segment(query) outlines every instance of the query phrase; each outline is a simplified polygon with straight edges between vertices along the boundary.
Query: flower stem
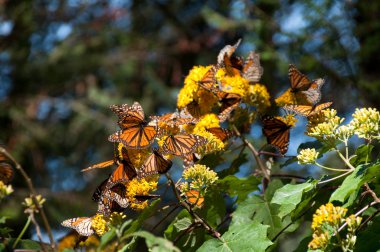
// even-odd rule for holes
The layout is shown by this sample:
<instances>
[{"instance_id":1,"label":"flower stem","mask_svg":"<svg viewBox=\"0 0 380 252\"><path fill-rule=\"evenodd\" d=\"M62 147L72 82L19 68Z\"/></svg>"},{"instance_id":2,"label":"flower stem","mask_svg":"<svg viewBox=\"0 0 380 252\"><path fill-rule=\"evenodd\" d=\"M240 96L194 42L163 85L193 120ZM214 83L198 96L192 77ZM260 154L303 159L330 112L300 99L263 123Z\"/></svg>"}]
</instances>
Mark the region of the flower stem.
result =
<instances>
[{"instance_id":1,"label":"flower stem","mask_svg":"<svg viewBox=\"0 0 380 252\"><path fill-rule=\"evenodd\" d=\"M315 164L319 167L327 170L334 171L343 172L347 172L347 169L344 169L332 168L324 166L316 162Z\"/></svg>"},{"instance_id":2,"label":"flower stem","mask_svg":"<svg viewBox=\"0 0 380 252\"><path fill-rule=\"evenodd\" d=\"M12 247L14 249L17 245L20 240L26 231L29 226L31 222L31 218L32 220L31 216L29 216L26 223L24 227L17 238Z\"/></svg>"},{"instance_id":3,"label":"flower stem","mask_svg":"<svg viewBox=\"0 0 380 252\"><path fill-rule=\"evenodd\" d=\"M327 183L333 181L337 179L345 176L352 172L352 170L348 170L347 172L335 177L333 177L333 178L318 182L318 185Z\"/></svg>"},{"instance_id":4,"label":"flower stem","mask_svg":"<svg viewBox=\"0 0 380 252\"><path fill-rule=\"evenodd\" d=\"M343 161L352 171L355 170L355 166L354 168L351 163L350 164L349 160L344 157L338 149L335 149L339 156Z\"/></svg>"}]
</instances>

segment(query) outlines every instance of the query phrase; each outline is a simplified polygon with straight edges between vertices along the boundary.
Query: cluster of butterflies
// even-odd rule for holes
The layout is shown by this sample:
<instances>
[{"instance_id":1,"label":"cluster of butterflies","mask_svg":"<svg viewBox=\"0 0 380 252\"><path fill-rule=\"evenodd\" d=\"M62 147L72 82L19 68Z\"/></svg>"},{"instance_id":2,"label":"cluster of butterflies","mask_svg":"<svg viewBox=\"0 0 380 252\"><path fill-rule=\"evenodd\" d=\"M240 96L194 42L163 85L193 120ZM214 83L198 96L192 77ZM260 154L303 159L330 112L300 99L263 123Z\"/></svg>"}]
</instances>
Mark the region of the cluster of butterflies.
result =
<instances>
[{"instance_id":1,"label":"cluster of butterflies","mask_svg":"<svg viewBox=\"0 0 380 252\"><path fill-rule=\"evenodd\" d=\"M172 161L164 156L176 156L182 159L185 169L200 159L198 150L209 142L204 137L186 132L184 125L195 125L202 116L198 102L194 101L180 111L159 116L152 116L147 121L141 105L137 102L130 106L126 104L120 105L111 105L111 110L119 117L117 122L120 130L109 136L108 140L115 143L114 159L88 167L84 171L116 165L117 167L95 190L92 199L98 203L98 213L108 216L113 212L121 212L131 204L125 196L127 190L126 183L134 178L138 179L157 174L164 174L172 167ZM221 106L218 116L221 123L229 118L231 112L241 103L242 99L240 95L223 91L220 86L215 76L219 68L224 67L229 75L240 74L251 82L258 82L263 72L259 62L259 55L252 51L245 61L233 55L240 41L234 45L223 48L218 56L217 64L212 66L198 83L199 87L213 94L219 99ZM92 217L79 217L63 221L61 225L75 229L82 236L88 236L94 234L92 226ZM130 149L144 150L150 149L149 153L142 166L137 168L132 164L129 154ZM234 135L232 131L219 127L206 128L206 130L222 141L226 141ZM187 195L189 203L201 204L204 198L199 198L199 192L191 189ZM140 202L157 196L157 195L138 195L134 198ZM158 138L163 141L159 148L151 147Z\"/></svg>"},{"instance_id":2,"label":"cluster of butterflies","mask_svg":"<svg viewBox=\"0 0 380 252\"><path fill-rule=\"evenodd\" d=\"M208 140L201 136L187 132L185 125L195 125L202 116L199 101L194 100L181 110L159 116L150 116L148 121L141 106L137 101L131 105L111 105L111 110L119 117L117 122L120 130L109 136L108 140L115 143L114 159L88 167L84 171L116 165L117 167L96 189L92 197L98 204L98 213L108 216L113 212L121 212L131 204L125 196L128 189L127 182L135 178L139 179L156 174L165 174L172 166L172 162L169 157L175 156L182 159L185 169L200 159L199 154L203 146L207 144ZM216 78L216 74L220 68L224 68L227 75L232 76L238 74L252 83L258 83L263 73L263 69L260 65L258 53L251 52L245 60L233 54L240 43L240 39L234 46L227 45L220 52L217 58L217 63L211 67L197 83L199 89L203 89L218 98L220 105L218 116L220 122L226 121L230 116L231 112L241 104L242 100L241 95L222 90L225 85L222 80ZM289 72L291 87L288 91L295 100L282 107L290 112L305 116L311 116L328 107L332 104L326 103L317 105L321 97L321 88L324 83L323 79L310 80L296 69L295 65L290 65ZM269 144L278 148L281 154L286 154L289 143L290 125L279 119L268 116L262 116L263 132ZM92 226L92 217L79 217L63 221L61 225L75 229L82 236L88 236L94 233ZM134 167L129 155L130 150L150 150L141 167ZM219 127L205 129L223 142L234 136L232 131ZM189 196L189 202L203 202L203 199L199 199L199 192L191 190ZM158 196L156 195L136 195L135 201L144 201ZM160 147L152 148L153 144ZM159 139L160 143L154 143Z\"/></svg>"},{"instance_id":3,"label":"cluster of butterflies","mask_svg":"<svg viewBox=\"0 0 380 252\"><path fill-rule=\"evenodd\" d=\"M303 116L309 117L317 114L321 111L331 106L332 102L329 102L318 104L321 98L321 88L324 83L324 79L319 78L315 80L311 80L305 75L300 72L294 65L290 64L288 75L290 80L291 86L284 94L290 95L291 100L286 102L289 103L282 107L291 113ZM263 133L266 137L269 144L277 148L283 156L287 152L290 139L290 130L292 125L288 124L282 120L269 116L263 116L262 120L263 124Z\"/></svg>"},{"instance_id":4,"label":"cluster of butterflies","mask_svg":"<svg viewBox=\"0 0 380 252\"><path fill-rule=\"evenodd\" d=\"M211 94L215 95L221 105L218 117L220 122L226 121L229 117L231 112L241 104L242 100L241 95L224 90L223 87L228 86L223 79L216 79L216 74L221 67L226 71L228 77L230 76L240 75L251 83L258 83L263 73L263 69L260 64L260 57L258 53L251 51L245 60L241 57L234 55L234 53L242 40L238 40L236 44L232 45L228 45L223 48L218 55L216 64L212 66L206 73L201 80L197 82L200 88L211 93ZM199 101L194 100L184 108L194 117L198 118L202 116Z\"/></svg>"}]
</instances>

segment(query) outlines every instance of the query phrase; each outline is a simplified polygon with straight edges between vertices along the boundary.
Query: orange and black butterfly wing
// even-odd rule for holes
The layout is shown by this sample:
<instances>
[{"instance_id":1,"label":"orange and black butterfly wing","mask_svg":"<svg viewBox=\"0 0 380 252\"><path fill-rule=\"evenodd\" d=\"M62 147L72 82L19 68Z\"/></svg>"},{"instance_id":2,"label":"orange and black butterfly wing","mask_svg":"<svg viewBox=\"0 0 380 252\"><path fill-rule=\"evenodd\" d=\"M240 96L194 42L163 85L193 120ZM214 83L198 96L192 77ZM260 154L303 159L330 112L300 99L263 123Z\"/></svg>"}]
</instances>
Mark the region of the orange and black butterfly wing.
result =
<instances>
[{"instance_id":1,"label":"orange and black butterfly wing","mask_svg":"<svg viewBox=\"0 0 380 252\"><path fill-rule=\"evenodd\" d=\"M85 236L89 236L95 233L92 227L92 218L90 217L77 217L79 218L74 218L66 220L61 223L61 225L67 227L72 228L77 231L80 235Z\"/></svg>"},{"instance_id":2,"label":"orange and black butterfly wing","mask_svg":"<svg viewBox=\"0 0 380 252\"><path fill-rule=\"evenodd\" d=\"M133 166L130 164L124 161L122 161L119 165L113 172L109 178L107 184L107 188L111 188L113 186L118 183L126 182L132 179L137 176L137 174Z\"/></svg>"},{"instance_id":3,"label":"orange and black butterfly wing","mask_svg":"<svg viewBox=\"0 0 380 252\"><path fill-rule=\"evenodd\" d=\"M269 144L278 148L281 154L283 154L283 155L287 152L289 143L290 134L290 130L291 126L278 119L269 116L265 116L262 120L263 124L263 134L266 136L268 144Z\"/></svg>"},{"instance_id":4,"label":"orange and black butterfly wing","mask_svg":"<svg viewBox=\"0 0 380 252\"><path fill-rule=\"evenodd\" d=\"M251 51L245 62L242 70L243 74L242 76L250 82L255 83L259 82L263 73L263 69L260 64L260 58L259 54L254 52L255 51Z\"/></svg>"},{"instance_id":5,"label":"orange and black butterfly wing","mask_svg":"<svg viewBox=\"0 0 380 252\"><path fill-rule=\"evenodd\" d=\"M231 46L232 45L227 45L223 48L221 50L218 55L217 60L218 67L222 67L224 66L226 62L224 61L227 59L229 60L232 55L240 44L241 40L240 38L235 44Z\"/></svg>"},{"instance_id":6,"label":"orange and black butterfly wing","mask_svg":"<svg viewBox=\"0 0 380 252\"><path fill-rule=\"evenodd\" d=\"M201 109L199 103L197 101L193 101L187 105L186 108L187 112L191 114L194 118L198 118L201 117L202 113L201 114Z\"/></svg>"},{"instance_id":7,"label":"orange and black butterfly wing","mask_svg":"<svg viewBox=\"0 0 380 252\"><path fill-rule=\"evenodd\" d=\"M187 169L195 164L195 162L196 162L202 157L199 154L195 153L191 153L189 154L185 156L184 155L183 161L183 165L184 169Z\"/></svg>"},{"instance_id":8,"label":"orange and black butterfly wing","mask_svg":"<svg viewBox=\"0 0 380 252\"><path fill-rule=\"evenodd\" d=\"M114 160L107 160L109 161L102 162L91 166L81 170L83 172L88 171L94 169L102 168L106 168L113 165L114 164Z\"/></svg>"},{"instance_id":9,"label":"orange and black butterfly wing","mask_svg":"<svg viewBox=\"0 0 380 252\"><path fill-rule=\"evenodd\" d=\"M11 165L8 161L9 161L1 152L0 155L0 181L7 185L8 184L11 182L14 176L14 171Z\"/></svg>"},{"instance_id":10,"label":"orange and black butterfly wing","mask_svg":"<svg viewBox=\"0 0 380 252\"><path fill-rule=\"evenodd\" d=\"M211 133L222 141L224 142L225 141L231 137L233 136L233 132L227 129L216 127L207 129L206 130Z\"/></svg>"},{"instance_id":11,"label":"orange and black butterfly wing","mask_svg":"<svg viewBox=\"0 0 380 252\"><path fill-rule=\"evenodd\" d=\"M203 77L198 83L201 87L211 92L217 87L215 87L216 81L215 77L217 70L218 70L216 66L212 66L206 73Z\"/></svg>"},{"instance_id":12,"label":"orange and black butterfly wing","mask_svg":"<svg viewBox=\"0 0 380 252\"><path fill-rule=\"evenodd\" d=\"M164 158L157 150L153 150L153 153L149 156L140 169L139 173L139 177L144 177L155 174L160 173L158 174L163 174L167 172L170 169L172 165L172 161Z\"/></svg>"},{"instance_id":13,"label":"orange and black butterfly wing","mask_svg":"<svg viewBox=\"0 0 380 252\"><path fill-rule=\"evenodd\" d=\"M116 132L109 137L109 141L114 142L118 142L122 143L125 147L139 149L146 148L152 144L157 134L157 130L155 126L151 126L147 125L148 126L140 125L138 125Z\"/></svg>"},{"instance_id":14,"label":"orange and black butterfly wing","mask_svg":"<svg viewBox=\"0 0 380 252\"><path fill-rule=\"evenodd\" d=\"M222 105L220 111L220 115L219 113L218 117L221 123L228 119L232 111L238 107L241 102L242 99L240 95L232 93L228 93L223 91L218 91L216 94L220 101Z\"/></svg>"},{"instance_id":15,"label":"orange and black butterfly wing","mask_svg":"<svg viewBox=\"0 0 380 252\"><path fill-rule=\"evenodd\" d=\"M178 156L185 156L195 151L196 148L201 145L206 143L207 141L206 139L200 136L191 134L178 134L176 135L172 135L168 136L163 145L163 153L166 154L170 154Z\"/></svg>"},{"instance_id":16,"label":"orange and black butterfly wing","mask_svg":"<svg viewBox=\"0 0 380 252\"><path fill-rule=\"evenodd\" d=\"M302 74L296 67L295 65L291 64L289 64L289 70L288 75L290 80L292 91L295 92L299 91L306 90L309 88L311 82L306 75Z\"/></svg>"},{"instance_id":17,"label":"orange and black butterfly wing","mask_svg":"<svg viewBox=\"0 0 380 252\"><path fill-rule=\"evenodd\" d=\"M305 105L286 105L283 107L284 109L295 113L299 115L308 117L314 115L327 108L331 106L332 102L326 102L328 103L324 103L317 105L313 106Z\"/></svg>"}]
</instances>

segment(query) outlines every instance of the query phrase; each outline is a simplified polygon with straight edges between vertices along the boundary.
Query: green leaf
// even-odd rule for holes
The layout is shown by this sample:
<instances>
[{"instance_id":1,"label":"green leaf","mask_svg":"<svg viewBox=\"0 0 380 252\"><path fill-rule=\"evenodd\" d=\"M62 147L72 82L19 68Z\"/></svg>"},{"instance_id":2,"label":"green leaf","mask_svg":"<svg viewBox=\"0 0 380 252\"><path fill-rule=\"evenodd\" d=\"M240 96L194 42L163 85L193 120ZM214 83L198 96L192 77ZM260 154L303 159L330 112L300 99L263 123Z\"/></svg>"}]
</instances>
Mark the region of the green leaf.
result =
<instances>
[{"instance_id":1,"label":"green leaf","mask_svg":"<svg viewBox=\"0 0 380 252\"><path fill-rule=\"evenodd\" d=\"M159 203L160 199L158 199L156 200L151 202L149 207L147 207L144 211L140 213L137 219L132 222L130 226L125 232L125 234L129 234L136 231L140 229L141 226L145 220L156 212L157 208L157 204Z\"/></svg>"},{"instance_id":2,"label":"green leaf","mask_svg":"<svg viewBox=\"0 0 380 252\"><path fill-rule=\"evenodd\" d=\"M221 179L229 175L232 175L238 172L241 165L245 164L248 161L246 153L241 153L237 158L233 160L229 168L221 171L221 172L218 173L218 177Z\"/></svg>"},{"instance_id":3,"label":"green leaf","mask_svg":"<svg viewBox=\"0 0 380 252\"><path fill-rule=\"evenodd\" d=\"M170 251L181 252L178 248L174 246L172 242L168 240L161 237L157 237L150 233L145 231L138 231L140 232L136 232L129 235L127 236L136 236L140 237L145 238L146 244L149 250L149 251L156 252L165 252Z\"/></svg>"},{"instance_id":4,"label":"green leaf","mask_svg":"<svg viewBox=\"0 0 380 252\"><path fill-rule=\"evenodd\" d=\"M41 247L39 243L35 241L26 239L21 239L17 245L16 248L19 249L32 250L36 250L40 251L41 249ZM17 240L15 239L11 238L13 239L9 239L8 247L12 247L14 242Z\"/></svg>"},{"instance_id":5,"label":"green leaf","mask_svg":"<svg viewBox=\"0 0 380 252\"><path fill-rule=\"evenodd\" d=\"M245 223L238 226L231 226L227 232L219 239L214 238L207 241L196 251L200 252L233 251L265 251L269 246L273 244L267 237L267 232L268 226L254 221L250 221Z\"/></svg>"},{"instance_id":6,"label":"green leaf","mask_svg":"<svg viewBox=\"0 0 380 252\"><path fill-rule=\"evenodd\" d=\"M175 228L179 231L181 231L187 229L192 223L191 219L186 217L184 218L183 218L179 220L173 224Z\"/></svg>"},{"instance_id":7,"label":"green leaf","mask_svg":"<svg viewBox=\"0 0 380 252\"><path fill-rule=\"evenodd\" d=\"M293 212L302 201L306 199L307 200L311 198L315 194L317 182L317 180L313 180L300 184L288 184L276 191L271 201L271 204L275 204L280 205L278 215L281 219L285 216Z\"/></svg>"},{"instance_id":8,"label":"green leaf","mask_svg":"<svg viewBox=\"0 0 380 252\"><path fill-rule=\"evenodd\" d=\"M106 247L110 242L111 241L115 238L116 234L116 232L115 228L113 228L107 232L102 236L100 241L100 245L98 249L98 251L100 251Z\"/></svg>"},{"instance_id":9,"label":"green leaf","mask_svg":"<svg viewBox=\"0 0 380 252\"><path fill-rule=\"evenodd\" d=\"M218 186L214 186L206 193L204 202L205 202L204 206L199 210L196 211L202 216L205 217L210 225L215 228L215 227L221 223L223 219L226 214L226 209L225 200L223 196L222 197L222 192L223 191L219 190Z\"/></svg>"},{"instance_id":10,"label":"green leaf","mask_svg":"<svg viewBox=\"0 0 380 252\"><path fill-rule=\"evenodd\" d=\"M291 222L291 218L284 219L282 222L281 219L278 215L278 206L275 204L271 204L270 201L272 197L276 190L282 186L282 183L278 180L273 180L269 185L266 191L264 196L254 195L248 198L239 204L236 209L232 214L232 218L231 222L230 227L238 227L244 224L253 220L256 222L264 224L269 226L268 231L268 237L272 238L282 229Z\"/></svg>"},{"instance_id":11,"label":"green leaf","mask_svg":"<svg viewBox=\"0 0 380 252\"><path fill-rule=\"evenodd\" d=\"M376 251L380 250L380 216L377 216L377 217L373 219L370 225L363 231L358 233L357 242L355 246L355 252L359 252Z\"/></svg>"},{"instance_id":12,"label":"green leaf","mask_svg":"<svg viewBox=\"0 0 380 252\"><path fill-rule=\"evenodd\" d=\"M355 166L366 163L371 162L371 153L374 147L373 145L369 145L363 144L357 148L356 153L355 151L356 156L351 159L350 162L352 164Z\"/></svg>"},{"instance_id":13,"label":"green leaf","mask_svg":"<svg viewBox=\"0 0 380 252\"><path fill-rule=\"evenodd\" d=\"M218 181L218 188L226 192L231 196L238 196L237 201L237 202L241 202L242 201L246 198L248 194L256 190L258 190L258 185L260 184L260 180L257 178L253 176L249 176L248 178L237 178L237 177L233 175L229 175Z\"/></svg>"},{"instance_id":14,"label":"green leaf","mask_svg":"<svg viewBox=\"0 0 380 252\"><path fill-rule=\"evenodd\" d=\"M353 200L347 201L351 194L357 194L359 189L364 183L368 182L380 173L380 163L378 162L374 164L359 165L351 174L346 177L340 187L336 190L334 192L331 196L329 202L337 201L343 203L346 208L352 204Z\"/></svg>"}]
</instances>

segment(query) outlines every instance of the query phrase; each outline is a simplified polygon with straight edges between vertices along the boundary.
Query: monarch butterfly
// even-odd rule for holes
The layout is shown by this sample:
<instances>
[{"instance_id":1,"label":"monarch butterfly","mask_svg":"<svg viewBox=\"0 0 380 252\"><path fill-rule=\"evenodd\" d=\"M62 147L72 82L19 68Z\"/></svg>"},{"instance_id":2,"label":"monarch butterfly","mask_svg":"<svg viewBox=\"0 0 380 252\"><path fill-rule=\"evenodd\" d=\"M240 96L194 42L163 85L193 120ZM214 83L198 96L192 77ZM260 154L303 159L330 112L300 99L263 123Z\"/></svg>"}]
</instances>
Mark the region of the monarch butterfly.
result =
<instances>
[{"instance_id":1,"label":"monarch butterfly","mask_svg":"<svg viewBox=\"0 0 380 252\"><path fill-rule=\"evenodd\" d=\"M199 191L192 189L186 192L185 193L186 197L186 201L191 204L194 205L198 206L200 209L203 205L204 201L204 197L200 195Z\"/></svg>"},{"instance_id":2,"label":"monarch butterfly","mask_svg":"<svg viewBox=\"0 0 380 252\"><path fill-rule=\"evenodd\" d=\"M181 110L180 112L168 113L161 116L151 116L150 118L153 120L163 122L167 124L172 127L174 126L178 126L188 124L193 124L197 122L198 120L190 115L187 110Z\"/></svg>"},{"instance_id":3,"label":"monarch butterfly","mask_svg":"<svg viewBox=\"0 0 380 252\"><path fill-rule=\"evenodd\" d=\"M320 90L324 83L324 80L320 78L312 81L309 80L307 76L303 74L297 69L295 65L289 63L289 70L288 75L290 80L291 86L291 91L294 95L297 104L308 105L313 105L319 102L321 96L321 92Z\"/></svg>"},{"instance_id":4,"label":"monarch butterfly","mask_svg":"<svg viewBox=\"0 0 380 252\"><path fill-rule=\"evenodd\" d=\"M226 65L226 59L228 62L227 64L229 64L229 58L230 59L232 55L240 44L241 40L240 38L235 44L231 46L232 45L227 45L223 48L220 51L217 57L217 63L218 67L222 67Z\"/></svg>"},{"instance_id":5,"label":"monarch butterfly","mask_svg":"<svg viewBox=\"0 0 380 252\"><path fill-rule=\"evenodd\" d=\"M120 212L129 205L129 201L125 197L126 189L124 185L119 183L115 185L110 188L107 188L108 182L108 178L102 182L96 189L92 196L92 200L98 203L98 212L108 217L111 212Z\"/></svg>"},{"instance_id":6,"label":"monarch butterfly","mask_svg":"<svg viewBox=\"0 0 380 252\"><path fill-rule=\"evenodd\" d=\"M6 156L1 153L0 154L0 181L2 181L5 185L9 184L12 180L14 176L14 172L12 167L8 162L8 158L7 160Z\"/></svg>"},{"instance_id":7,"label":"monarch butterfly","mask_svg":"<svg viewBox=\"0 0 380 252\"><path fill-rule=\"evenodd\" d=\"M222 141L224 142L224 141L228 139L234 135L233 132L227 129L216 127L212 128L205 129L211 133Z\"/></svg>"},{"instance_id":8,"label":"monarch butterfly","mask_svg":"<svg viewBox=\"0 0 380 252\"><path fill-rule=\"evenodd\" d=\"M199 103L198 102L194 100L195 101L190 102L185 108L188 113L195 118L200 118L202 115Z\"/></svg>"},{"instance_id":9,"label":"monarch butterfly","mask_svg":"<svg viewBox=\"0 0 380 252\"><path fill-rule=\"evenodd\" d=\"M286 123L279 119L269 116L264 116L262 120L263 124L263 134L266 136L268 144L272 145L279 149L280 153L283 155L287 152L289 143L291 125L286 124Z\"/></svg>"},{"instance_id":10,"label":"monarch butterfly","mask_svg":"<svg viewBox=\"0 0 380 252\"><path fill-rule=\"evenodd\" d=\"M163 147L162 145L163 150L163 154L170 154L183 157L193 152L197 147L206 143L207 141L206 139L200 136L192 134L179 134L175 135L169 135L164 142Z\"/></svg>"},{"instance_id":11,"label":"monarch butterfly","mask_svg":"<svg viewBox=\"0 0 380 252\"><path fill-rule=\"evenodd\" d=\"M227 120L233 110L237 107L238 107L242 100L242 97L238 94L225 92L223 91L217 91L216 94L220 101L222 105L220 111L220 115L219 113L218 117L221 123Z\"/></svg>"},{"instance_id":12,"label":"monarch butterfly","mask_svg":"<svg viewBox=\"0 0 380 252\"><path fill-rule=\"evenodd\" d=\"M155 126L149 125L145 118L144 112L141 106L137 101L131 107L127 107L125 104L120 106L114 105L111 106L111 109L118 115L119 119L118 124L122 130L118 131L110 136L108 137L109 141L114 142L121 142L125 147L138 149L145 148L152 144L154 140L157 133L157 130Z\"/></svg>"},{"instance_id":13,"label":"monarch butterfly","mask_svg":"<svg viewBox=\"0 0 380 252\"><path fill-rule=\"evenodd\" d=\"M216 87L215 88L216 81L215 76L218 70L219 69L215 66L212 66L205 74L200 81L197 82L201 87L207 90L212 92Z\"/></svg>"},{"instance_id":14,"label":"monarch butterfly","mask_svg":"<svg viewBox=\"0 0 380 252\"><path fill-rule=\"evenodd\" d=\"M185 156L184 155L183 161L183 165L184 169L186 169L194 165L194 163L198 161L199 159L200 161L201 156L199 154L195 153L190 153L192 154L189 154Z\"/></svg>"},{"instance_id":15,"label":"monarch butterfly","mask_svg":"<svg viewBox=\"0 0 380 252\"><path fill-rule=\"evenodd\" d=\"M248 56L244 63L244 65L242 71L243 75L242 73L243 78L244 78L250 82L255 83L259 82L260 79L263 74L263 69L260 64L260 56L259 54L254 52L255 51L251 51Z\"/></svg>"},{"instance_id":16,"label":"monarch butterfly","mask_svg":"<svg viewBox=\"0 0 380 252\"><path fill-rule=\"evenodd\" d=\"M285 105L283 108L286 110L291 111L299 115L308 117L314 115L327 108L331 106L332 102L326 102L328 103L324 103L317 105L312 106L306 105Z\"/></svg>"},{"instance_id":17,"label":"monarch butterfly","mask_svg":"<svg viewBox=\"0 0 380 252\"><path fill-rule=\"evenodd\" d=\"M116 184L121 182L125 182L130 180L137 176L137 175L136 171L131 162L128 154L128 150L124 147L122 147L120 152L122 152L120 154L122 158L118 161L118 166L113 172L110 176L108 180L108 188L109 188Z\"/></svg>"},{"instance_id":18,"label":"monarch butterfly","mask_svg":"<svg viewBox=\"0 0 380 252\"><path fill-rule=\"evenodd\" d=\"M152 154L148 157L142 166L139 170L138 175L140 177L145 177L149 175L157 174L157 173L161 174L165 173L170 169L172 165L172 161L164 158L157 150L153 150Z\"/></svg>"},{"instance_id":19,"label":"monarch butterfly","mask_svg":"<svg viewBox=\"0 0 380 252\"><path fill-rule=\"evenodd\" d=\"M92 218L94 217L79 217L75 218L72 218L64 221L60 224L63 226L71 228L77 231L80 235L85 236L89 236L95 233L92 227Z\"/></svg>"}]
</instances>

